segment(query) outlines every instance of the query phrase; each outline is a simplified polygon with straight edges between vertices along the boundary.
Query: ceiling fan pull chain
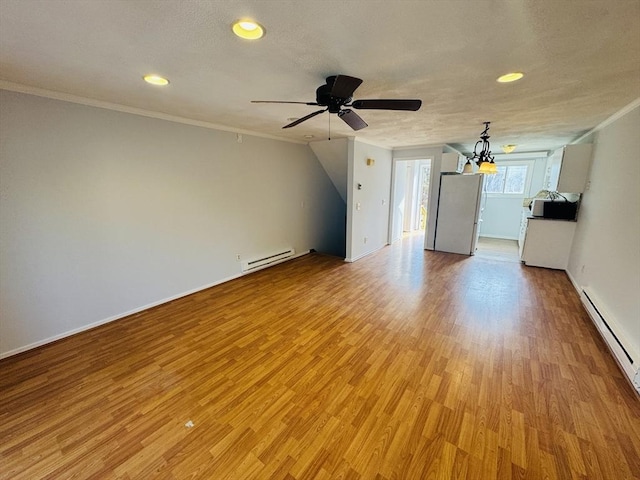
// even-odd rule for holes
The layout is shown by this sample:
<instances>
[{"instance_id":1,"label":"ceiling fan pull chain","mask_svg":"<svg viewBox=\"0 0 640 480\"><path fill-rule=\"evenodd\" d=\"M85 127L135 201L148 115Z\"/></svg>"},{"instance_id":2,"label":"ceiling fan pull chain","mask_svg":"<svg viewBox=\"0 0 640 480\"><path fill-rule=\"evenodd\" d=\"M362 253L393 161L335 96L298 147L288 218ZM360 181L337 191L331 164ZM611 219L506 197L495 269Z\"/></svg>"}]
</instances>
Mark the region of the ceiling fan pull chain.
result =
<instances>
[{"instance_id":1,"label":"ceiling fan pull chain","mask_svg":"<svg viewBox=\"0 0 640 480\"><path fill-rule=\"evenodd\" d=\"M328 135L328 139L330 142L331 138L331 130L330 132L331 126L331 115L328 116L329 122Z\"/></svg>"}]
</instances>

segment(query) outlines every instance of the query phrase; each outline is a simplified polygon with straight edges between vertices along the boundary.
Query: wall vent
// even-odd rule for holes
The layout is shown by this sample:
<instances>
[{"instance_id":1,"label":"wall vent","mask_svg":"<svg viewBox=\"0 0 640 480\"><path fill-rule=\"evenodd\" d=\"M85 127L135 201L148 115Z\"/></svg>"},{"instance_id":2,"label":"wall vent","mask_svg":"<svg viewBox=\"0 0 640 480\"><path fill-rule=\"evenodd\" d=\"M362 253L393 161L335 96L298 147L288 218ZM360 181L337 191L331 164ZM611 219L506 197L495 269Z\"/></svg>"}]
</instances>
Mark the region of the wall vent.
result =
<instances>
[{"instance_id":1,"label":"wall vent","mask_svg":"<svg viewBox=\"0 0 640 480\"><path fill-rule=\"evenodd\" d=\"M291 247L270 253L248 261L242 262L242 272L248 272L276 263L278 263L295 255L295 250Z\"/></svg>"},{"instance_id":2,"label":"wall vent","mask_svg":"<svg viewBox=\"0 0 640 480\"><path fill-rule=\"evenodd\" d=\"M602 306L597 302L593 293L583 288L580 297L582 302L586 310L625 374L628 378L635 389L640 393L640 369L638 365L639 358L625 343L624 339L617 329L613 320L604 310Z\"/></svg>"}]
</instances>

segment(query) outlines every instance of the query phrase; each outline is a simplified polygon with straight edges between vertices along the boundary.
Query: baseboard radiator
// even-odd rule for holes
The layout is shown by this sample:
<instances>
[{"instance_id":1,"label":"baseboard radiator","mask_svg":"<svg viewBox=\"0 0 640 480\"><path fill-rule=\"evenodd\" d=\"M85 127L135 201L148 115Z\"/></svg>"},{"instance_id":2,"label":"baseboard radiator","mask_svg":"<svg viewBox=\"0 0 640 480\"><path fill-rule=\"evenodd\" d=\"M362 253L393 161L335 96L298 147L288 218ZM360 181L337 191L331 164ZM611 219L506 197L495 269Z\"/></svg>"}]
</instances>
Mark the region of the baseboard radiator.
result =
<instances>
[{"instance_id":1,"label":"baseboard radiator","mask_svg":"<svg viewBox=\"0 0 640 480\"><path fill-rule=\"evenodd\" d=\"M294 256L296 251L292 247L280 250L246 261L242 262L242 272L247 272L276 263L278 263Z\"/></svg>"},{"instance_id":2,"label":"baseboard radiator","mask_svg":"<svg viewBox=\"0 0 640 480\"><path fill-rule=\"evenodd\" d=\"M624 340L614 326L615 325L611 318L604 310L603 306L599 305L592 292L587 289L582 289L580 296L582 303L620 366L638 393L640 393L640 359L635 351L634 353L629 346L625 346Z\"/></svg>"}]
</instances>

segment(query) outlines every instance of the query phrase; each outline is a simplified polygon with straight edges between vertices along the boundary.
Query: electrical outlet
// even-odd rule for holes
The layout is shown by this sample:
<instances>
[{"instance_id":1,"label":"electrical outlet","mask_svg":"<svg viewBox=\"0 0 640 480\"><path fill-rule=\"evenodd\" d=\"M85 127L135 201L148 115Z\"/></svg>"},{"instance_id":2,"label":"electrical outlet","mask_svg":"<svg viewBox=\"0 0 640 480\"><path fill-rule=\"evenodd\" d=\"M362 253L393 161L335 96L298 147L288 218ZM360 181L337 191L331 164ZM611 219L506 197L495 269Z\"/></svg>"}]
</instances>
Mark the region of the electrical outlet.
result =
<instances>
[{"instance_id":1,"label":"electrical outlet","mask_svg":"<svg viewBox=\"0 0 640 480\"><path fill-rule=\"evenodd\" d=\"M367 237L364 237L364 244L366 244L368 239Z\"/></svg>"},{"instance_id":2,"label":"electrical outlet","mask_svg":"<svg viewBox=\"0 0 640 480\"><path fill-rule=\"evenodd\" d=\"M241 260L241 258L240 254L237 254L236 256L236 260L239 261Z\"/></svg>"}]
</instances>

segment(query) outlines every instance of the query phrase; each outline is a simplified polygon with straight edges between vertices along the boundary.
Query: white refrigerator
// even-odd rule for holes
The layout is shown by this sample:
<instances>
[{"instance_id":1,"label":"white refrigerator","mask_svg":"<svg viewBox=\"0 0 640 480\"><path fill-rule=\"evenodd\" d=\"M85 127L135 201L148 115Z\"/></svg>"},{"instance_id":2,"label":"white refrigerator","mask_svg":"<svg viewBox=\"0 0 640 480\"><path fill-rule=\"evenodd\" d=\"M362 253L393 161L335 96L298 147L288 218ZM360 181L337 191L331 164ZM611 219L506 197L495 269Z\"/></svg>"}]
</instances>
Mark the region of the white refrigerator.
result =
<instances>
[{"instance_id":1,"label":"white refrigerator","mask_svg":"<svg viewBox=\"0 0 640 480\"><path fill-rule=\"evenodd\" d=\"M440 175L440 187L436 214L435 231L435 250L439 251L469 255L474 255L479 234L480 216L481 212L484 174L467 175L447 172Z\"/></svg>"}]
</instances>

